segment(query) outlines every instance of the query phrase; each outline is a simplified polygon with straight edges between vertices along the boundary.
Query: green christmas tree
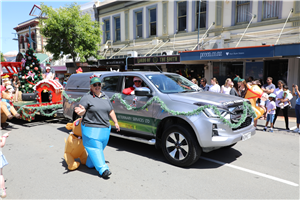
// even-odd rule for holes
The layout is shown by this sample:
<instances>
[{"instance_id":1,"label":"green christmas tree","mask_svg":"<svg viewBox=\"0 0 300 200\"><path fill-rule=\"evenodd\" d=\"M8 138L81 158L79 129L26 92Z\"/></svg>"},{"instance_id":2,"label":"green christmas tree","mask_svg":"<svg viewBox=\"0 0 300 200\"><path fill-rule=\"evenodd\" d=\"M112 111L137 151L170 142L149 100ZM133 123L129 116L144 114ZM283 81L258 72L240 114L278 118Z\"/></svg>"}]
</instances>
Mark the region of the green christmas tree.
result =
<instances>
[{"instance_id":1,"label":"green christmas tree","mask_svg":"<svg viewBox=\"0 0 300 200\"><path fill-rule=\"evenodd\" d=\"M19 91L21 91L23 93L33 93L34 91L33 87L40 81L43 80L42 74L40 66L39 59L37 59L33 49L31 48L30 48L26 51L25 58L25 63L23 60L23 65L21 73L21 75L19 75L20 84Z\"/></svg>"}]
</instances>

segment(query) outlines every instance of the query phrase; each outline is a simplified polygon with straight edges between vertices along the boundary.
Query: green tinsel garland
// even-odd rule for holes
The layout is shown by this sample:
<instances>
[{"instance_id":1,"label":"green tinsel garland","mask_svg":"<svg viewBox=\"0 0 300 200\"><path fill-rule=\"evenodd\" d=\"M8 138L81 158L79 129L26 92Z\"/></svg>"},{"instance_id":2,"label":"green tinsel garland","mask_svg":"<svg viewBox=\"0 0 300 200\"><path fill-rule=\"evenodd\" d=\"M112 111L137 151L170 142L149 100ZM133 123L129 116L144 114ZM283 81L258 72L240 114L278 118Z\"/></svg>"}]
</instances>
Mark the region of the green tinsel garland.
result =
<instances>
[{"instance_id":1,"label":"green tinsel garland","mask_svg":"<svg viewBox=\"0 0 300 200\"><path fill-rule=\"evenodd\" d=\"M244 123L247 117L248 113L254 118L256 118L256 114L252 108L251 104L247 103L248 102L243 102L243 113L241 116L240 120L236 123L232 123L228 120L223 117L217 107L213 105L205 105L191 111L187 112L170 110L166 105L159 97L155 96L144 105L141 107L136 108L131 106L123 99L121 94L117 93L118 94L114 94L111 98L110 101L114 101L116 98L120 100L120 102L124 105L127 110L134 110L136 111L145 109L155 101L155 102L159 103L162 110L176 116L177 115L191 116L200 114L204 109L209 108L213 109L216 115L218 115L222 122L228 125L229 127L234 128L238 128L243 123ZM76 102L80 101L81 97L74 99L70 98L63 90L63 94L66 99L70 102Z\"/></svg>"},{"instance_id":2,"label":"green tinsel garland","mask_svg":"<svg viewBox=\"0 0 300 200\"><path fill-rule=\"evenodd\" d=\"M43 111L45 110L52 109L56 109L61 108L64 106L61 104L54 104L56 105L51 105L39 107L35 107L27 106L25 105L19 108L17 112L19 113L23 112L21 113L26 117L30 117L28 116L32 117L36 115L38 113L36 112L40 112L43 115L49 117L54 115L57 111L58 110L55 110L52 112L48 114ZM34 112L30 114L27 114L25 111L25 109L30 110L34 110Z\"/></svg>"},{"instance_id":3,"label":"green tinsel garland","mask_svg":"<svg viewBox=\"0 0 300 200\"><path fill-rule=\"evenodd\" d=\"M70 102L79 102L81 99L81 97L75 98L77 99L71 98L69 97L63 89L62 95Z\"/></svg>"}]
</instances>

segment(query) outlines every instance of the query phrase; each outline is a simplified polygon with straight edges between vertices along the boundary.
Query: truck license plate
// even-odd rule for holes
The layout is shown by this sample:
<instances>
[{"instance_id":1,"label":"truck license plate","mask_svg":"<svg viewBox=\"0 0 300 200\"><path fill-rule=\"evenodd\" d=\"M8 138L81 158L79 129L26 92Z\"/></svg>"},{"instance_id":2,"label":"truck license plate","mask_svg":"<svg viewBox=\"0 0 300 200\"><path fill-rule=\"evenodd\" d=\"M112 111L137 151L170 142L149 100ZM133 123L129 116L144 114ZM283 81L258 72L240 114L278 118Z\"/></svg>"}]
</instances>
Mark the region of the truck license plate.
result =
<instances>
[{"instance_id":1,"label":"truck license plate","mask_svg":"<svg viewBox=\"0 0 300 200\"><path fill-rule=\"evenodd\" d=\"M247 140L251 138L251 132L247 133L242 135L242 141L243 141Z\"/></svg>"}]
</instances>

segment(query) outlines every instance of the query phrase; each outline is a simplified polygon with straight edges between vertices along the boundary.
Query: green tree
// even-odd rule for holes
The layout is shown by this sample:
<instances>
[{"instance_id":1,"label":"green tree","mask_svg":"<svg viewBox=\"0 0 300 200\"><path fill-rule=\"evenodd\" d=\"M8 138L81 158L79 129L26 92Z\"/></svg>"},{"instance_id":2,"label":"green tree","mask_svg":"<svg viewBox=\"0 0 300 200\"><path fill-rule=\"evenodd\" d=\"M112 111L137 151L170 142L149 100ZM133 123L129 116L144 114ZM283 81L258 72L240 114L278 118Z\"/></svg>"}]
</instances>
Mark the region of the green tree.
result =
<instances>
[{"instance_id":1,"label":"green tree","mask_svg":"<svg viewBox=\"0 0 300 200\"><path fill-rule=\"evenodd\" d=\"M81 15L80 10L80 6L75 3L61 7L56 9L47 6L42 3L40 8L47 18L41 18L41 23L38 24L41 28L41 32L47 39L47 43L45 46L46 51L54 54L52 59L57 60L61 58L66 55L70 55L73 60L74 66L76 66L75 62L77 57L79 57L81 62L88 62L87 58L93 57L97 59L101 59L97 52L100 46L101 40L100 36L102 32L100 28L99 22L91 20L90 14Z\"/></svg>"},{"instance_id":2,"label":"green tree","mask_svg":"<svg viewBox=\"0 0 300 200\"><path fill-rule=\"evenodd\" d=\"M1 62L5 62L5 60L2 52L0 52Z\"/></svg>"}]
</instances>

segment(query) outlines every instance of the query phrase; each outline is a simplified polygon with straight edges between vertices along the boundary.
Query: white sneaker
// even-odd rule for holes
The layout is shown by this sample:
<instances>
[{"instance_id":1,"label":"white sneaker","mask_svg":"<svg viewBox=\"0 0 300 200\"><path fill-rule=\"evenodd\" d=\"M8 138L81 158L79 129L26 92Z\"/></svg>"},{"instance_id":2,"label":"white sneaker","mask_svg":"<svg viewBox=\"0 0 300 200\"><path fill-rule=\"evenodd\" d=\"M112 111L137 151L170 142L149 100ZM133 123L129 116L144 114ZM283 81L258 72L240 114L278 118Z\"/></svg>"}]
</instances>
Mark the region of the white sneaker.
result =
<instances>
[{"instance_id":1,"label":"white sneaker","mask_svg":"<svg viewBox=\"0 0 300 200\"><path fill-rule=\"evenodd\" d=\"M299 128L297 128L294 130L292 131L296 133L297 132L299 132L300 134L299 129Z\"/></svg>"}]
</instances>

